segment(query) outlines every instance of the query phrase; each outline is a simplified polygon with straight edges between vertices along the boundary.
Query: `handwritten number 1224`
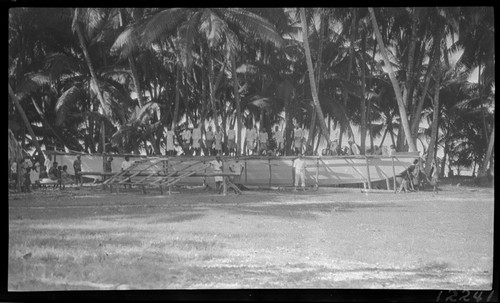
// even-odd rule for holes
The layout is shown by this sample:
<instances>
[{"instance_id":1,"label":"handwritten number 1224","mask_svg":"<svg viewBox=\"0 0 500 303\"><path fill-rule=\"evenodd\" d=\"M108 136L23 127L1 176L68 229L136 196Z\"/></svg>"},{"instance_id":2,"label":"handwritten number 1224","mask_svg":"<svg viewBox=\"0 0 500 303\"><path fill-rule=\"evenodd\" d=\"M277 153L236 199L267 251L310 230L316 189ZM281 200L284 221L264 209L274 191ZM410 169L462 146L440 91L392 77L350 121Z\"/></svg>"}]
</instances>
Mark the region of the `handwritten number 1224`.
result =
<instances>
[{"instance_id":1,"label":"handwritten number 1224","mask_svg":"<svg viewBox=\"0 0 500 303\"><path fill-rule=\"evenodd\" d=\"M471 300L470 296L472 292L468 291L461 291L461 295L460 296L458 291L448 291L448 296L444 297L443 297L445 302L470 302ZM482 294L483 296L483 292L480 292L476 291L472 296L472 300L476 302L481 302L483 299ZM443 291L440 291L436 299L436 303L442 300L442 295ZM490 302L492 296L494 292L493 290L486 299L485 302Z\"/></svg>"}]
</instances>

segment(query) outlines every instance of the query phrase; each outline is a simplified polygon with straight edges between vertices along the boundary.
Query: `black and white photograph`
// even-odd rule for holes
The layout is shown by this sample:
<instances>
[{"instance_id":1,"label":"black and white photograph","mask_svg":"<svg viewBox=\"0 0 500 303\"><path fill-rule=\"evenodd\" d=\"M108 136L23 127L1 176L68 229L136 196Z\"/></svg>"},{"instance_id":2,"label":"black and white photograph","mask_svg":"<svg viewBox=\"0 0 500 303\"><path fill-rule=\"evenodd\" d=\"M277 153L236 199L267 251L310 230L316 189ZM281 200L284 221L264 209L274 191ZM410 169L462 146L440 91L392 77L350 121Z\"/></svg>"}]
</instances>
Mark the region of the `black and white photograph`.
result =
<instances>
[{"instance_id":1,"label":"black and white photograph","mask_svg":"<svg viewBox=\"0 0 500 303\"><path fill-rule=\"evenodd\" d=\"M8 8L8 229L7 292L11 294L36 292L95 291L102 293L128 293L138 290L433 290L434 302L498 302L494 281L495 24L493 7L476 6L413 7L39 7L17 6Z\"/></svg>"}]
</instances>

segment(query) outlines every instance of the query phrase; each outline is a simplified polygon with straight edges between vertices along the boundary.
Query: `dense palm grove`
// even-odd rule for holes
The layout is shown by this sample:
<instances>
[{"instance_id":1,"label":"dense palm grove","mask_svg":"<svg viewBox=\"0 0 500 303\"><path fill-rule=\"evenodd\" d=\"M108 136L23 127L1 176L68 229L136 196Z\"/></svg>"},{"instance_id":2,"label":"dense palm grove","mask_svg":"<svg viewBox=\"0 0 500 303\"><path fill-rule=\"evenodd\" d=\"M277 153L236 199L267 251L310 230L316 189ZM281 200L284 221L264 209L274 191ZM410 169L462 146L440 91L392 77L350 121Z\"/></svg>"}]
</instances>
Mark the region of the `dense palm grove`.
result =
<instances>
[{"instance_id":1,"label":"dense palm grove","mask_svg":"<svg viewBox=\"0 0 500 303\"><path fill-rule=\"evenodd\" d=\"M290 154L294 122L308 131L307 154L321 154L320 150L329 144L335 129L340 146L346 145L348 138L360 137L359 145L362 154L378 146L394 144L398 151L415 151L418 145L428 164L442 151L441 174L446 166L473 168L481 176L493 164L494 128L494 9L486 7L401 7L397 8L312 8L302 9L256 8L14 8L9 11L9 128L25 150L41 148L96 153L138 153L165 154L165 135L167 128L174 128L178 136L185 127L202 126L202 133L210 126L220 126L227 142L227 131L232 125L237 131L238 153L242 153L244 129L256 125L270 134L277 124L284 130L286 154ZM475 82L469 81L472 72L478 70Z\"/></svg>"}]
</instances>

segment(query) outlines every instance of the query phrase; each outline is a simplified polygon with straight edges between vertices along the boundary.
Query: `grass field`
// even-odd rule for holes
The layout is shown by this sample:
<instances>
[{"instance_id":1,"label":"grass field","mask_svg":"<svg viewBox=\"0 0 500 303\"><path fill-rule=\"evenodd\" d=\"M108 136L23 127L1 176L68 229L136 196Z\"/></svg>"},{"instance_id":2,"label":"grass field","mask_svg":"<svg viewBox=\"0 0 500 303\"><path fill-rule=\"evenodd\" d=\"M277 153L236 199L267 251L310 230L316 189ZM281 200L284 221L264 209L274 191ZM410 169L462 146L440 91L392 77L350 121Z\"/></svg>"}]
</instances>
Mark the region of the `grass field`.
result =
<instances>
[{"instance_id":1,"label":"grass field","mask_svg":"<svg viewBox=\"0 0 500 303\"><path fill-rule=\"evenodd\" d=\"M137 191L122 191L117 194L95 188L39 191L33 194L10 194L9 200L8 291L124 289L292 288L480 289L491 289L493 258L493 216L494 204L493 189L445 184L438 195L428 192L402 194L386 193L361 193L359 189L337 188L320 188L317 192L261 191L245 191L243 195L220 196L207 189L183 189L171 196L159 196L155 192L144 195Z\"/></svg>"}]
</instances>

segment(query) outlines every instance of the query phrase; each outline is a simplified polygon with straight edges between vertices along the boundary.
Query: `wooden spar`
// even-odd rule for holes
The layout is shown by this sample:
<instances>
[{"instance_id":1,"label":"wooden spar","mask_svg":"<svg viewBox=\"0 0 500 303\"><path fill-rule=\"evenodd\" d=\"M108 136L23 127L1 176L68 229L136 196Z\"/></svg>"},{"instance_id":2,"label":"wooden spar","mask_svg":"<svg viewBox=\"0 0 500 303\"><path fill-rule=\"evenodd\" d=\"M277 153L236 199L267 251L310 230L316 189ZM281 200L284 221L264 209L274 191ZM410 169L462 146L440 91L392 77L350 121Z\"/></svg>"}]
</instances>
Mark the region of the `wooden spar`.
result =
<instances>
[{"instance_id":1,"label":"wooden spar","mask_svg":"<svg viewBox=\"0 0 500 303\"><path fill-rule=\"evenodd\" d=\"M268 159L269 173L269 187L271 187L272 181L272 176L271 172L272 174L270 159Z\"/></svg>"},{"instance_id":2,"label":"wooden spar","mask_svg":"<svg viewBox=\"0 0 500 303\"><path fill-rule=\"evenodd\" d=\"M318 182L319 178L319 157L316 162L316 171L315 186L317 189L319 186L319 180Z\"/></svg>"},{"instance_id":3,"label":"wooden spar","mask_svg":"<svg viewBox=\"0 0 500 303\"><path fill-rule=\"evenodd\" d=\"M245 183L248 183L247 178L247 161L245 158Z\"/></svg>"},{"instance_id":4,"label":"wooden spar","mask_svg":"<svg viewBox=\"0 0 500 303\"><path fill-rule=\"evenodd\" d=\"M395 169L394 162L394 158L395 157L391 156L392 164L393 175L393 179L394 193L398 192L397 191L396 178Z\"/></svg>"},{"instance_id":5,"label":"wooden spar","mask_svg":"<svg viewBox=\"0 0 500 303\"><path fill-rule=\"evenodd\" d=\"M369 164L368 157L365 156L366 164L367 171L368 185L368 189L371 189L371 180L370 173Z\"/></svg>"},{"instance_id":6,"label":"wooden spar","mask_svg":"<svg viewBox=\"0 0 500 303\"><path fill-rule=\"evenodd\" d=\"M226 196L227 194L227 176L224 176L223 179L223 195Z\"/></svg>"},{"instance_id":7,"label":"wooden spar","mask_svg":"<svg viewBox=\"0 0 500 303\"><path fill-rule=\"evenodd\" d=\"M105 124L103 119L101 122L101 128L102 132L101 137L102 135L102 144L103 150L102 148L103 166L103 171L104 173L104 168L106 165L106 153L105 136Z\"/></svg>"}]
</instances>

